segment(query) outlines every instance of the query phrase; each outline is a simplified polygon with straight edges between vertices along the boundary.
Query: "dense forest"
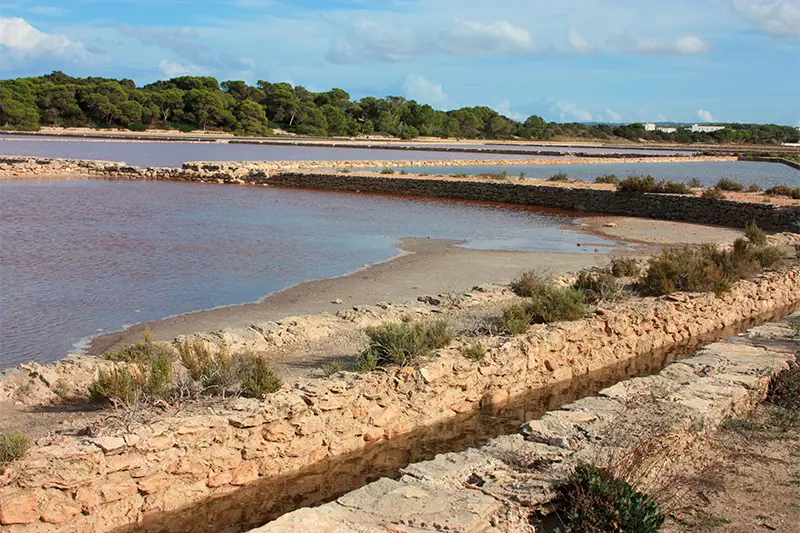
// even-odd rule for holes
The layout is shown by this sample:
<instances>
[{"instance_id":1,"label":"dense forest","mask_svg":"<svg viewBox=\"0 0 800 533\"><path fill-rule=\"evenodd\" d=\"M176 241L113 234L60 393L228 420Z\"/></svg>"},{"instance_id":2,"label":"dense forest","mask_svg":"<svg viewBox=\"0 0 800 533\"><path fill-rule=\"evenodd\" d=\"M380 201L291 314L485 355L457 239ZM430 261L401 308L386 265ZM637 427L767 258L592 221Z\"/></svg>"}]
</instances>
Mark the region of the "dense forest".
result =
<instances>
[{"instance_id":1,"label":"dense forest","mask_svg":"<svg viewBox=\"0 0 800 533\"><path fill-rule=\"evenodd\" d=\"M0 129L36 130L43 126L122 128L138 131L154 128L182 130L221 130L243 136L267 136L276 128L302 135L325 136L350 136L379 134L408 139L420 137L503 139L516 138L540 140L559 139L642 140L689 143L698 142L715 143L770 144L798 141L798 130L792 127L772 125L728 124L726 129L712 133L695 133L682 129L676 133L646 132L643 124L615 125L547 122L537 115L519 123L483 106L443 111L397 96L382 98L368 97L354 101L346 91L339 89L316 93L292 84L259 81L255 87L241 81L219 82L213 77L180 77L139 87L130 79L74 78L58 71L46 76L0 81Z\"/></svg>"}]
</instances>

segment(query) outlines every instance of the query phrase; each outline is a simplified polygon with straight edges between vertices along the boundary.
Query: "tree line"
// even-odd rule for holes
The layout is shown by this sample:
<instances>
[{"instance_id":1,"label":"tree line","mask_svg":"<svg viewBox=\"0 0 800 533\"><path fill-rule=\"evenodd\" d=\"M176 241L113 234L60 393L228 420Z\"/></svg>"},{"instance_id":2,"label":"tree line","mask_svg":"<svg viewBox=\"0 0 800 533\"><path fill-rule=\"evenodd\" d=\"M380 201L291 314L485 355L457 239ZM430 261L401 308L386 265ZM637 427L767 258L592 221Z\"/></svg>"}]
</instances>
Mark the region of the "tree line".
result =
<instances>
[{"instance_id":1,"label":"tree line","mask_svg":"<svg viewBox=\"0 0 800 533\"><path fill-rule=\"evenodd\" d=\"M774 144L799 141L797 128L773 125L732 124L715 133L693 133L685 129L673 134L645 131L643 124L615 125L548 122L535 114L523 122L514 121L485 106L469 107L444 112L399 96L355 100L344 90L335 88L325 92L313 92L301 86L260 81L254 87L242 81L219 81L212 77L183 76L139 87L131 79L73 78L59 71L45 76L0 81L0 128L35 131L43 126L119 128L141 131L153 128L176 129L181 131L218 130L245 136L268 136L277 128L301 135L322 136L351 136L379 134L405 139L427 136L447 138L492 139L520 138L533 140L572 139L610 140L619 139L693 143L700 142L713 143Z\"/></svg>"}]
</instances>

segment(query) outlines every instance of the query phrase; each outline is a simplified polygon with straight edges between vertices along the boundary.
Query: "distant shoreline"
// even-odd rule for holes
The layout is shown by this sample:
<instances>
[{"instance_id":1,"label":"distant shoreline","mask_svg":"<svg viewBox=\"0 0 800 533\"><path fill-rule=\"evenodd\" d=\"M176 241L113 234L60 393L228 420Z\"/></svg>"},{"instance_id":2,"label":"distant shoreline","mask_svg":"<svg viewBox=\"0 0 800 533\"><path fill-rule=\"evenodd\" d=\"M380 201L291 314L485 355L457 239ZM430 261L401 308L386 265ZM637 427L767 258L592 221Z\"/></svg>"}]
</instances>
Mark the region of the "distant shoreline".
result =
<instances>
[{"instance_id":1,"label":"distant shoreline","mask_svg":"<svg viewBox=\"0 0 800 533\"><path fill-rule=\"evenodd\" d=\"M168 142L199 142L214 143L317 146L350 148L416 150L482 152L510 153L514 146L574 149L578 148L694 152L708 150L725 152L748 151L762 151L800 154L800 147L757 145L729 145L711 144L693 145L662 143L650 143L646 144L571 140L545 141L481 139L447 139L428 137L409 140L376 136L362 137L324 137L302 136L239 137L223 132L197 132L183 133L176 130L149 130L142 132L119 130L102 130L83 128L49 128L38 131L0 131L0 138L4 135L19 137L49 137L75 139L83 139ZM509 149L477 150L472 146L501 146ZM444 149L435 145L462 145L464 147ZM519 151L527 154L536 153L529 150ZM548 152L554 156L562 152Z\"/></svg>"}]
</instances>

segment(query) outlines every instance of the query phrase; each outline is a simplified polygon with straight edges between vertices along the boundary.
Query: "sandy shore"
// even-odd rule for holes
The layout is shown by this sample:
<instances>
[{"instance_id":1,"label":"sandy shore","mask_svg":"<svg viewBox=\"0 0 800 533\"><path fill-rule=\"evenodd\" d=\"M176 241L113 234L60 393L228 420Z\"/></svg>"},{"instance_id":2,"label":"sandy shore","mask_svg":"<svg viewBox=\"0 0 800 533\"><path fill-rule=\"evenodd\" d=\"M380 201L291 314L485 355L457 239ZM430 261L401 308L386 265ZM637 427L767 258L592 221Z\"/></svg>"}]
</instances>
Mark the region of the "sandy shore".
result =
<instances>
[{"instance_id":1,"label":"sandy shore","mask_svg":"<svg viewBox=\"0 0 800 533\"><path fill-rule=\"evenodd\" d=\"M188 333L245 327L255 323L279 320L286 317L330 313L353 306L370 305L383 301L396 303L413 301L422 295L466 291L477 285L492 283L509 283L524 270L533 269L559 274L606 264L611 256L596 253L593 236L601 236L637 245L622 253L644 256L653 252L655 246L671 243L731 242L742 233L731 229L662 221L619 217L592 217L581 220L586 226L579 230L586 233L585 245L574 253L554 253L475 250L458 247L459 241L412 238L404 239L399 247L406 254L346 276L307 282L270 295L259 302L191 313L135 326L124 331L97 336L90 344L89 353L96 355L113 348L139 341L145 325L149 327L155 340L169 340Z\"/></svg>"}]
</instances>

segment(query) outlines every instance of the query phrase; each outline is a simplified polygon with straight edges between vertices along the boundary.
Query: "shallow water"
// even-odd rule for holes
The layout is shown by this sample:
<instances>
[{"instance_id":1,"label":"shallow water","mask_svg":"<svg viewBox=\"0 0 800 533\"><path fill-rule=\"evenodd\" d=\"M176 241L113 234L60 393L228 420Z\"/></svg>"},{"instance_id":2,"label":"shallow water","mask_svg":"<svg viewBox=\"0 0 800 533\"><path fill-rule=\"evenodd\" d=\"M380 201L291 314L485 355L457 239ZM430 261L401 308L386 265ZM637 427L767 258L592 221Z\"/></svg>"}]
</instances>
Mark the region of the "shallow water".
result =
<instances>
[{"instance_id":1,"label":"shallow water","mask_svg":"<svg viewBox=\"0 0 800 533\"><path fill-rule=\"evenodd\" d=\"M448 152L405 151L382 149L318 147L306 146L238 144L198 142L148 142L84 140L72 140L52 137L34 138L0 137L0 155L11 155L115 161L121 161L133 166L148 167L180 167L183 163L191 161L272 161L287 160L302 161L325 160L441 160L464 159L512 159L526 157L497 154Z\"/></svg>"},{"instance_id":2,"label":"shallow water","mask_svg":"<svg viewBox=\"0 0 800 533\"><path fill-rule=\"evenodd\" d=\"M29 360L52 361L63 356L79 342L101 332L112 332L129 325L202 309L255 301L270 293L304 281L337 276L395 256L398 238L410 236L469 240L471 248L575 252L584 235L561 228L574 220L530 208L441 200L224 185L78 179L0 181L0 368Z\"/></svg>"},{"instance_id":3,"label":"shallow water","mask_svg":"<svg viewBox=\"0 0 800 533\"><path fill-rule=\"evenodd\" d=\"M720 178L740 180L745 186L754 183L764 188L780 184L800 186L800 171L786 165L775 163L730 161L726 162L633 163L586 164L576 165L563 164L499 166L427 167L404 167L396 170L451 175L465 173L472 175L490 172L506 172L510 176L517 176L523 172L527 178L546 179L559 172L565 172L573 179L592 182L599 175L614 174L621 180L632 174L648 174L658 179L666 179L685 183L694 178L699 179L704 186L714 185Z\"/></svg>"}]
</instances>

